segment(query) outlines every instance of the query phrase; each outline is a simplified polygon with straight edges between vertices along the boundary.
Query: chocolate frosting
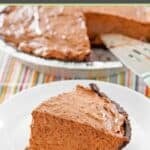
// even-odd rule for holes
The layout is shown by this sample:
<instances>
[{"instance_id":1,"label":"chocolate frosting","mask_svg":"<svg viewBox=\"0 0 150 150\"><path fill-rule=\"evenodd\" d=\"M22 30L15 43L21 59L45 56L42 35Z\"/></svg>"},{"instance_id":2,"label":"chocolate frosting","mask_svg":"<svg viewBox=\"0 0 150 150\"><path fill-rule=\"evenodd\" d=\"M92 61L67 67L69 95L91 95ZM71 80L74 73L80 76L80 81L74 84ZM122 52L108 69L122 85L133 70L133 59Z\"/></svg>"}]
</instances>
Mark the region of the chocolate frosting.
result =
<instances>
[{"instance_id":1,"label":"chocolate frosting","mask_svg":"<svg viewBox=\"0 0 150 150\"><path fill-rule=\"evenodd\" d=\"M106 132L111 132L109 133L114 134L120 137L124 137L125 133L125 131L123 125L126 118L127 117L123 114L119 113L117 108L116 107L110 100L100 93L97 95L98 91L97 87L94 85L93 87L94 91L88 88L83 87L79 85L78 85L75 91L74 91L67 93L61 94L56 97L51 98L51 101L47 101L47 102L42 104L39 108L39 111L45 111L58 117L59 117L75 121L92 126L97 129L106 129Z\"/></svg>"},{"instance_id":2,"label":"chocolate frosting","mask_svg":"<svg viewBox=\"0 0 150 150\"><path fill-rule=\"evenodd\" d=\"M22 7L16 6L18 7L9 7L3 11L0 15L0 21L1 19L0 28L0 35L3 37L5 41L16 47L18 50L38 56L46 58L54 58L64 60L72 60L81 61L85 60L90 53L90 46L89 39L87 35L87 30L84 15L79 10L74 14L71 8L57 7L31 6L26 6Z\"/></svg>"}]
</instances>

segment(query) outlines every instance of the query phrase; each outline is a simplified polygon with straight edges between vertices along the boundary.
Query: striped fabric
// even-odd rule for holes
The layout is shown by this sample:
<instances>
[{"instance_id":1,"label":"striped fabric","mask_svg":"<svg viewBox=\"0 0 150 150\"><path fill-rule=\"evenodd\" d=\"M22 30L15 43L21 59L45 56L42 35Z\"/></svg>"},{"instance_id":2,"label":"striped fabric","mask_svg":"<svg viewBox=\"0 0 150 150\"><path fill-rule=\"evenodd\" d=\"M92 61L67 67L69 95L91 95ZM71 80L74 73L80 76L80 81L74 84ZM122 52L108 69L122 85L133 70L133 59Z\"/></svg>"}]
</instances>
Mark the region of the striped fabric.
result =
<instances>
[{"instance_id":1,"label":"striped fabric","mask_svg":"<svg viewBox=\"0 0 150 150\"><path fill-rule=\"evenodd\" d=\"M61 80L61 75L51 76L53 75L47 74L43 74L31 69L20 62L19 61L12 58L6 54L5 54L2 52L0 52L0 103L1 103L12 95L21 91L24 89L35 86L35 85L45 83L50 82L54 80ZM147 94L145 95L150 96L150 89L144 85L142 81L132 73L129 70L125 72L120 72L119 74L115 74L110 76L101 78L102 77L97 78L97 80L101 80L116 83L128 86L128 87L141 92L142 93ZM64 79L68 79L67 77Z\"/></svg>"},{"instance_id":2,"label":"striped fabric","mask_svg":"<svg viewBox=\"0 0 150 150\"><path fill-rule=\"evenodd\" d=\"M0 53L0 102L1 102L5 99L6 99L10 96L22 90L36 85L36 84L40 84L52 81L54 80L54 77L52 76L43 74L33 70L25 66L18 61L1 52Z\"/></svg>"}]
</instances>

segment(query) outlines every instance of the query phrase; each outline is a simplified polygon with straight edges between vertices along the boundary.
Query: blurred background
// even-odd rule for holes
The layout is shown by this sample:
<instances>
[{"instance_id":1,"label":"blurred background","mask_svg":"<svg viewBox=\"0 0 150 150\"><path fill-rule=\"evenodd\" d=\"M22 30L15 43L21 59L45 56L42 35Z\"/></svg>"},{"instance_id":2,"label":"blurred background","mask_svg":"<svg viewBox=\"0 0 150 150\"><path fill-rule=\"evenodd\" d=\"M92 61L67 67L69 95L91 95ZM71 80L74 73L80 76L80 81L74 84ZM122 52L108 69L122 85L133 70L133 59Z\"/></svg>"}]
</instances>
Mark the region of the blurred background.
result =
<instances>
[{"instance_id":1,"label":"blurred background","mask_svg":"<svg viewBox=\"0 0 150 150\"><path fill-rule=\"evenodd\" d=\"M0 42L0 103L7 99L11 96L25 89L44 83L48 83L53 81L73 79L91 79L104 81L119 84L128 87L145 95L150 98L150 88L144 83L142 79L141 79L130 70L125 67L111 52L102 49L100 50L95 49L94 54L92 54L94 59L102 63L100 69L94 69L94 65L89 62L82 65L89 66L91 65L91 69L85 70L81 68L81 64L77 63L73 64L73 63L68 64L67 62L60 62L58 61L48 62L48 60L42 60L42 59L35 60L35 57L29 57L25 55L16 54L15 49L10 49L7 44ZM50 64L51 63L55 63L55 65L59 65L63 66L61 69L57 68L40 66L35 63L40 61L46 63L46 61ZM104 64L106 65L107 61L109 65L106 70L102 65ZM29 58L33 59L35 61L29 64ZM1 6L0 9L3 9L7 6ZM71 69L68 69L68 65L72 67ZM94 64L97 66L97 62ZM26 61L24 61L25 59L26 57ZM112 66L116 65L116 67Z\"/></svg>"}]
</instances>

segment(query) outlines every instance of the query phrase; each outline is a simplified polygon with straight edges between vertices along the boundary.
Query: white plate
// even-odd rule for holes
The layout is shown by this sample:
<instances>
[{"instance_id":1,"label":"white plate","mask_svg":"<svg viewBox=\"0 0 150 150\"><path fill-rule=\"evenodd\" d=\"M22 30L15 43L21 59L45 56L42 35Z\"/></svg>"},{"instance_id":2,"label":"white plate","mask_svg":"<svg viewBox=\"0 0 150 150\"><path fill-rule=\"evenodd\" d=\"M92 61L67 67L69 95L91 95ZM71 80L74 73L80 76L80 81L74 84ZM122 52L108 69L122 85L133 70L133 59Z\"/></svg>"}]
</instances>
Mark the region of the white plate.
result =
<instances>
[{"instance_id":1,"label":"white plate","mask_svg":"<svg viewBox=\"0 0 150 150\"><path fill-rule=\"evenodd\" d=\"M28 90L26 90L14 96L1 105L0 106L0 150L24 150L25 146L27 146L28 142L29 134L30 129L29 126L31 122L31 115L32 110L44 100L45 100L49 97L56 95L60 93L72 90L77 84L87 85L92 82L96 83L102 91L103 91L112 99L119 103L128 113L131 121L132 131L132 136L130 144L124 149L129 150L150 150L150 116L149 118L150 112L150 101L146 97L127 88L112 84L103 82L88 80L72 80L68 81L53 82L49 84L41 85Z\"/></svg>"}]
</instances>

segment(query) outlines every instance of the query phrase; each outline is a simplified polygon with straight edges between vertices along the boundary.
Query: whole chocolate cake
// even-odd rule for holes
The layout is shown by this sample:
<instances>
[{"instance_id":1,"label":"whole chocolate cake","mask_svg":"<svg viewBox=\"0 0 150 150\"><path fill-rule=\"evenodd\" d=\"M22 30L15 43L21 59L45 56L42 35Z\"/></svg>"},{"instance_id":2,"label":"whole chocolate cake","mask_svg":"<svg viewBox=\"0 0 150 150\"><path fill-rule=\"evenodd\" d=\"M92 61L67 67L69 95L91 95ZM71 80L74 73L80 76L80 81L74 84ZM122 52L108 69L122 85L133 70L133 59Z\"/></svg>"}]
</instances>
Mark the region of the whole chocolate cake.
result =
<instances>
[{"instance_id":1,"label":"whole chocolate cake","mask_svg":"<svg viewBox=\"0 0 150 150\"><path fill-rule=\"evenodd\" d=\"M148 41L150 40L150 16L149 18L150 11L149 7L125 6L114 6L84 7L59 7L37 6L10 6L3 10L0 14L0 36L7 42L12 45L20 51L41 57L46 58L52 58L67 61L83 61L87 59L91 52L90 44L98 45L102 44L101 35L107 33L117 33L129 36L138 39Z\"/></svg>"}]
</instances>

